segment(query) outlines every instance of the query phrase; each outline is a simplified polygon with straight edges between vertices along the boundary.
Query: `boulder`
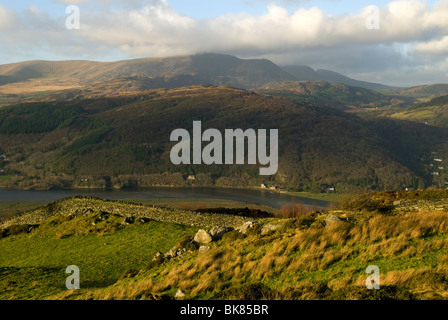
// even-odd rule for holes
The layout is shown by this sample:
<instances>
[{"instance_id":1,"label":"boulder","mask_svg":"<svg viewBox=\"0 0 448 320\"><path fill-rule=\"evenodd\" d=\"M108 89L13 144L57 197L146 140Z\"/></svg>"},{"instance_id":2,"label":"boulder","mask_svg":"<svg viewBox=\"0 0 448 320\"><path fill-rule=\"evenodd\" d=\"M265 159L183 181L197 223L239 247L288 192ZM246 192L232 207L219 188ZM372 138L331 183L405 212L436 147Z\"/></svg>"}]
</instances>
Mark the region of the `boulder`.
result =
<instances>
[{"instance_id":1,"label":"boulder","mask_svg":"<svg viewBox=\"0 0 448 320\"><path fill-rule=\"evenodd\" d=\"M261 232L263 234L268 232L271 231L275 230L281 227L283 225L279 224L268 224L264 226L263 225Z\"/></svg>"},{"instance_id":2,"label":"boulder","mask_svg":"<svg viewBox=\"0 0 448 320\"><path fill-rule=\"evenodd\" d=\"M219 226L214 226L209 232L209 233L214 241L220 240L224 234L232 230L231 229L231 228Z\"/></svg>"},{"instance_id":3,"label":"boulder","mask_svg":"<svg viewBox=\"0 0 448 320\"><path fill-rule=\"evenodd\" d=\"M196 234L193 240L197 243L202 244L204 244L212 242L213 239L209 232L205 231L207 230L200 229Z\"/></svg>"},{"instance_id":4,"label":"boulder","mask_svg":"<svg viewBox=\"0 0 448 320\"><path fill-rule=\"evenodd\" d=\"M237 227L237 230L243 234L244 234L250 229L258 227L262 227L263 225L263 223L255 221L248 221L241 226Z\"/></svg>"},{"instance_id":5,"label":"boulder","mask_svg":"<svg viewBox=\"0 0 448 320\"><path fill-rule=\"evenodd\" d=\"M335 215L331 214L329 215L325 218L325 221L326 225L329 225L336 222L340 222L343 220L341 219Z\"/></svg>"}]
</instances>

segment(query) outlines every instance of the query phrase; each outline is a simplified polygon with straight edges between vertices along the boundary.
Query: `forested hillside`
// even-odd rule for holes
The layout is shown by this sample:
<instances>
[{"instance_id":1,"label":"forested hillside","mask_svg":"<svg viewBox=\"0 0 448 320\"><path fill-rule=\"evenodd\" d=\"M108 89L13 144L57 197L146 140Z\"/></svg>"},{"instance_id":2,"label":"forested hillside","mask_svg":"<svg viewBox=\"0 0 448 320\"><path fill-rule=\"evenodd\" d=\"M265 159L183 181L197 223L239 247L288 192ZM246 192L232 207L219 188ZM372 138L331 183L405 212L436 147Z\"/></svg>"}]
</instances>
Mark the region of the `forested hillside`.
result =
<instances>
[{"instance_id":1,"label":"forested hillside","mask_svg":"<svg viewBox=\"0 0 448 320\"><path fill-rule=\"evenodd\" d=\"M306 101L266 95L228 87L193 86L168 90L162 89L131 95L124 95L111 98L75 99L64 102L30 103L0 108L0 153L4 156L0 161L3 174L8 177L0 180L3 186L27 188L76 187L128 187L158 185L178 185L259 186L263 183L289 189L321 191L331 186L341 190L353 188L391 189L424 186L432 183L427 169L420 159L445 143L448 136L447 130L414 123L380 119L367 120L329 107L319 106ZM259 165L172 165L169 156L171 148L175 143L169 141L173 129L184 128L191 132L193 120L202 120L202 128L230 129L279 129L279 170L275 176L259 176ZM196 180L188 180L188 175L194 175Z\"/></svg>"}]
</instances>

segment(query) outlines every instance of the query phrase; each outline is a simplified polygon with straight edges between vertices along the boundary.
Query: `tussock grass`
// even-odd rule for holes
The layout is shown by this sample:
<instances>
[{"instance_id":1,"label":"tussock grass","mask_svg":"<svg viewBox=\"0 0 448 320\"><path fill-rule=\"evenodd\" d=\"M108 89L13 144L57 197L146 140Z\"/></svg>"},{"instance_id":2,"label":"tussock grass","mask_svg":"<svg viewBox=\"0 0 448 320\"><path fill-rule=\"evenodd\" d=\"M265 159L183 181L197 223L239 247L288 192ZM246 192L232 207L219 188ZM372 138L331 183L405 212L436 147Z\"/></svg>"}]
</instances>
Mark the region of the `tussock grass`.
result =
<instances>
[{"instance_id":1,"label":"tussock grass","mask_svg":"<svg viewBox=\"0 0 448 320\"><path fill-rule=\"evenodd\" d=\"M6 261L6 269L0 269L0 282L7 290L0 293L0 298L33 297L59 299L173 299L178 289L183 289L188 299L448 299L448 211L427 211L399 213L363 208L358 211L332 211L342 219L331 223L324 222L330 212L311 212L289 219L269 219L273 223L282 223L282 228L263 234L260 229L243 235L237 231L228 232L221 240L210 243L210 250L200 253L196 250L181 259L173 259L145 268L157 251L165 252L170 248L188 246L197 228L153 221L122 225L122 216L109 215L107 220L98 219L104 212L94 212L78 216L54 216L41 223L32 233L22 226L0 239L1 250L0 255L1 261ZM63 287L64 280L63 267L72 263L75 257L81 264L85 285L81 290L68 293ZM366 268L370 265L379 266L381 290L366 290ZM35 266L46 267L44 274L21 286L28 290L26 295L14 286L20 274L37 274ZM44 286L57 278L63 283L58 286Z\"/></svg>"},{"instance_id":2,"label":"tussock grass","mask_svg":"<svg viewBox=\"0 0 448 320\"><path fill-rule=\"evenodd\" d=\"M174 289L181 288L187 291L190 299L243 299L248 298L271 299L444 299L448 297L448 261L447 250L448 212L419 212L390 216L380 214L366 221L355 223L341 222L324 227L304 226L296 222L288 223L289 227L280 232L268 235L253 234L239 239L223 240L206 253L198 254L181 263L177 262L166 267L167 273L157 277L152 273L141 274L142 279L152 279L157 281L157 285L152 287L153 293L160 295L169 295ZM365 287L367 276L364 269L371 264L379 265L381 272L381 289L377 292L368 291ZM269 239L264 246L257 246L253 243L263 237ZM116 283L125 287L126 283Z\"/></svg>"}]
</instances>

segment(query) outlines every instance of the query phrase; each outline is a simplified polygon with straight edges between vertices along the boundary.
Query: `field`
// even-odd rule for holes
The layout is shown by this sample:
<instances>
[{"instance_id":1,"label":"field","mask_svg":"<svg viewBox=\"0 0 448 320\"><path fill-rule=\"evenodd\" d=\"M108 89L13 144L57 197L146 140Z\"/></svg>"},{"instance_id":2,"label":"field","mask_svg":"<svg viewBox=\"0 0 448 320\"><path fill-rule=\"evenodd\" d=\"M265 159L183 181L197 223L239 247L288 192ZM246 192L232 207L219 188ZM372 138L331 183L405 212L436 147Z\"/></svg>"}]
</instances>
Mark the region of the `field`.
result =
<instances>
[{"instance_id":1,"label":"field","mask_svg":"<svg viewBox=\"0 0 448 320\"><path fill-rule=\"evenodd\" d=\"M0 287L5 288L0 294L0 299L39 299L47 297L65 290L65 279L68 275L64 273L66 267L75 264L82 270L83 288L87 289L110 286L128 269L142 269L158 250L166 251L176 244L177 240L188 234L194 234L196 228L152 221L145 224L136 224L118 231L104 234L88 233L75 236L68 236L65 232L64 227L57 226L57 221L52 220L53 226L32 236L24 235L2 239L2 243ZM77 225L76 230L80 232L82 221L76 221Z\"/></svg>"},{"instance_id":2,"label":"field","mask_svg":"<svg viewBox=\"0 0 448 320\"><path fill-rule=\"evenodd\" d=\"M237 227L255 218L214 214L203 214L181 209L159 208L150 204L136 204L87 198L65 199L33 210L2 226L0 259L1 263L0 299L120 299L173 299L179 289L183 291L186 299L200 300L215 299L397 299L401 300L416 299L431 300L448 298L448 292L448 191L392 192L344 196L333 210L302 213L294 218L256 218L262 224L276 227L266 231L256 226L245 233L235 230L225 233L223 237L205 245L209 249L201 252L191 240L199 229L209 230L213 225ZM66 290L65 285L65 267L76 264L80 269L81 290ZM380 290L366 290L366 267L374 265L380 269ZM165 258L170 249L180 250L185 248L182 255ZM161 260L152 258L159 251L165 254ZM127 217L135 217L131 223L124 223Z\"/></svg>"}]
</instances>

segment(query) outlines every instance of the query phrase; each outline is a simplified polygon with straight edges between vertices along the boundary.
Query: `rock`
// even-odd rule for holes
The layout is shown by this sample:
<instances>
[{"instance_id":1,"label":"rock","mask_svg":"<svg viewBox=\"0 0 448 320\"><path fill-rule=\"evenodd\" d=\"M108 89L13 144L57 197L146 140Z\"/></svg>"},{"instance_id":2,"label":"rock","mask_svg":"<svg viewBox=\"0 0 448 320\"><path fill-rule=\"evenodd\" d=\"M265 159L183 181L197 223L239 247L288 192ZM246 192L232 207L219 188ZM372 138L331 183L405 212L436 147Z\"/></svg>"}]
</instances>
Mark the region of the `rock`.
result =
<instances>
[{"instance_id":1,"label":"rock","mask_svg":"<svg viewBox=\"0 0 448 320\"><path fill-rule=\"evenodd\" d=\"M201 254L206 252L210 250L212 248L209 246L200 246L199 249L199 253Z\"/></svg>"},{"instance_id":2,"label":"rock","mask_svg":"<svg viewBox=\"0 0 448 320\"><path fill-rule=\"evenodd\" d=\"M263 226L263 223L255 221L248 221L241 226L236 229L243 234L245 234L248 230L256 227L259 226L259 227Z\"/></svg>"},{"instance_id":3,"label":"rock","mask_svg":"<svg viewBox=\"0 0 448 320\"><path fill-rule=\"evenodd\" d=\"M219 226L214 226L209 232L209 233L214 241L220 240L224 234L232 230L230 228Z\"/></svg>"},{"instance_id":4,"label":"rock","mask_svg":"<svg viewBox=\"0 0 448 320\"><path fill-rule=\"evenodd\" d=\"M175 252L177 257L180 258L184 258L186 253L186 249L184 248L180 249L179 249Z\"/></svg>"},{"instance_id":5,"label":"rock","mask_svg":"<svg viewBox=\"0 0 448 320\"><path fill-rule=\"evenodd\" d=\"M208 243L212 242L213 239L209 232L205 231L207 230L200 229L196 234L193 240L196 242L200 244L203 243Z\"/></svg>"},{"instance_id":6,"label":"rock","mask_svg":"<svg viewBox=\"0 0 448 320\"><path fill-rule=\"evenodd\" d=\"M185 299L186 296L184 292L180 289L179 288L174 297L176 299Z\"/></svg>"},{"instance_id":7,"label":"rock","mask_svg":"<svg viewBox=\"0 0 448 320\"><path fill-rule=\"evenodd\" d=\"M268 224L264 226L263 227L261 231L262 234L267 233L267 232L275 230L281 227L283 225L279 224Z\"/></svg>"},{"instance_id":8,"label":"rock","mask_svg":"<svg viewBox=\"0 0 448 320\"><path fill-rule=\"evenodd\" d=\"M134 218L132 217L126 217L124 223L125 224L130 224L134 223Z\"/></svg>"},{"instance_id":9,"label":"rock","mask_svg":"<svg viewBox=\"0 0 448 320\"><path fill-rule=\"evenodd\" d=\"M326 225L329 225L333 223L343 221L340 218L335 215L329 214L331 215L328 215L325 219Z\"/></svg>"},{"instance_id":10,"label":"rock","mask_svg":"<svg viewBox=\"0 0 448 320\"><path fill-rule=\"evenodd\" d=\"M177 250L173 248L171 249L165 254L165 258L173 258L177 256Z\"/></svg>"},{"instance_id":11,"label":"rock","mask_svg":"<svg viewBox=\"0 0 448 320\"><path fill-rule=\"evenodd\" d=\"M154 261L160 259L160 258L164 256L163 255L159 250L155 255L152 260Z\"/></svg>"}]
</instances>

